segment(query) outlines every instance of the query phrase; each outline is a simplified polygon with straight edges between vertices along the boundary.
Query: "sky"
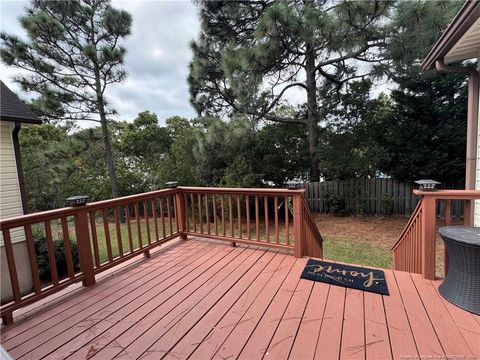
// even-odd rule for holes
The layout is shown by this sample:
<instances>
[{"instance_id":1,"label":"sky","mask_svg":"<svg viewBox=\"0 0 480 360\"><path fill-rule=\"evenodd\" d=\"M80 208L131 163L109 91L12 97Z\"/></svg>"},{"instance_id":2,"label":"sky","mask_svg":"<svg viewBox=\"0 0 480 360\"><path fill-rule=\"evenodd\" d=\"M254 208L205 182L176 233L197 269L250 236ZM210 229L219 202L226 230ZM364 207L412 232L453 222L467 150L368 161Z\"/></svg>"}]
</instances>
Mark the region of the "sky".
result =
<instances>
[{"instance_id":1,"label":"sky","mask_svg":"<svg viewBox=\"0 0 480 360\"><path fill-rule=\"evenodd\" d=\"M191 1L177 0L165 1L161 0L149 1L139 1L113 0L111 5L128 11L133 16L132 34L126 39L125 44L127 51L125 62L125 68L128 74L127 80L120 84L115 84L107 90L107 99L118 112L116 119L121 120L132 121L139 112L147 110L156 113L162 125L168 117L176 115L190 118L195 116L195 112L190 103L187 83L188 65L191 59L190 42L196 38L200 28L197 9ZM0 26L2 31L15 34L25 39L26 35L18 23L18 18L23 14L27 1L15 0L0 0ZM15 71L0 63L0 79L6 83L8 87L22 97L27 97L11 79Z\"/></svg>"}]
</instances>

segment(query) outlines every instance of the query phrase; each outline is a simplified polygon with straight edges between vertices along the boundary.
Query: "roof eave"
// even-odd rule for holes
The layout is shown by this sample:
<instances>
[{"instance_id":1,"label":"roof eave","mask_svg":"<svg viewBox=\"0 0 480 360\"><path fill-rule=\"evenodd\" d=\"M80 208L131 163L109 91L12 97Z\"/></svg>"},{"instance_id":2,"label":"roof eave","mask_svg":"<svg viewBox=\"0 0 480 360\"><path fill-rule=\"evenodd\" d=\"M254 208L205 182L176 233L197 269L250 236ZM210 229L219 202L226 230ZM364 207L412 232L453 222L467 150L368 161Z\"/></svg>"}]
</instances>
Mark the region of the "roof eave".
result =
<instances>
[{"instance_id":1,"label":"roof eave","mask_svg":"<svg viewBox=\"0 0 480 360\"><path fill-rule=\"evenodd\" d=\"M42 122L40 119L28 118L20 118L8 117L2 116L0 119L2 121L6 121L19 123L36 124L42 124Z\"/></svg>"},{"instance_id":2,"label":"roof eave","mask_svg":"<svg viewBox=\"0 0 480 360\"><path fill-rule=\"evenodd\" d=\"M440 59L442 61L445 56L480 16L480 2L468 0L463 6L435 44L424 60L421 66L422 70L429 70L435 68L435 62Z\"/></svg>"}]
</instances>

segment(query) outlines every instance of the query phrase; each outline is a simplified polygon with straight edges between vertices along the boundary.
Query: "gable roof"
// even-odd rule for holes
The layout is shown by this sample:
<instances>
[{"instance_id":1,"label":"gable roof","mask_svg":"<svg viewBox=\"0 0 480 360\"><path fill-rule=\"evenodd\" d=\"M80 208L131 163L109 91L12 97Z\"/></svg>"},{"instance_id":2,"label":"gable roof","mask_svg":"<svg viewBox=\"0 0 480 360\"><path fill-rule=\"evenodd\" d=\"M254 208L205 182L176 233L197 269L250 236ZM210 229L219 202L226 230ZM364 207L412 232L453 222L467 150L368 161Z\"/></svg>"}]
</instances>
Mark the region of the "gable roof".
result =
<instances>
[{"instance_id":1,"label":"gable roof","mask_svg":"<svg viewBox=\"0 0 480 360\"><path fill-rule=\"evenodd\" d=\"M478 20L480 16L480 2L475 0L467 0L455 17L445 30L442 35L432 48L431 50L422 63L422 70L427 70L435 68L435 64L436 60L443 60L459 41ZM452 57L451 61L457 61L463 59L454 58Z\"/></svg>"},{"instance_id":2,"label":"gable roof","mask_svg":"<svg viewBox=\"0 0 480 360\"><path fill-rule=\"evenodd\" d=\"M28 109L27 105L19 99L17 95L12 92L1 80L0 82L0 119L6 121L12 121L35 124L40 124L43 122L29 109Z\"/></svg>"}]
</instances>

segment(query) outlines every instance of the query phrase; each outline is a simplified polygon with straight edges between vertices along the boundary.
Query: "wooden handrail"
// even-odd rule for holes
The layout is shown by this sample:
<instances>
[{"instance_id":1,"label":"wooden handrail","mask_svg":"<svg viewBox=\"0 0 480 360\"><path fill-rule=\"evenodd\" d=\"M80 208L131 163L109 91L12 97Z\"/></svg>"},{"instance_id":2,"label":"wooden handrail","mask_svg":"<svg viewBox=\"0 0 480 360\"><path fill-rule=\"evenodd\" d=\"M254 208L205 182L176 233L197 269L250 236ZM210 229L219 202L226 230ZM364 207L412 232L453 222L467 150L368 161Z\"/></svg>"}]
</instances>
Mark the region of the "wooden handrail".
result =
<instances>
[{"instance_id":1,"label":"wooden handrail","mask_svg":"<svg viewBox=\"0 0 480 360\"><path fill-rule=\"evenodd\" d=\"M414 190L413 193L420 197L420 201L411 216L400 236L392 248L394 267L397 270L407 271L422 274L424 278L431 279L435 279L436 273L436 268L435 264L436 258L436 238L437 202L441 201L445 202L445 225L451 224L451 200L458 200L464 201L464 225L471 225L472 209L471 201L480 199L480 190L446 190L430 191ZM448 271L448 255L445 251L445 271Z\"/></svg>"},{"instance_id":2,"label":"wooden handrail","mask_svg":"<svg viewBox=\"0 0 480 360\"><path fill-rule=\"evenodd\" d=\"M67 286L79 281L85 286L93 285L97 274L141 254L148 257L151 248L177 237L186 239L188 235L200 235L207 238L228 241L235 246L237 242L293 251L298 257L305 256L323 257L322 238L303 196L305 189L227 188L177 187L90 203L83 206L63 208L24 215L0 220L0 227L3 237L13 299L1 304L0 312L5 325L13 321L13 311L59 291ZM31 291L22 291L18 269L26 268L25 264L16 264L12 234L20 230L24 233L30 261L28 270L32 277L33 286ZM42 287L36 260L34 237L32 230L37 224L44 228L52 282ZM54 250L54 240L59 234L65 247L65 254L68 271L64 279L57 271ZM73 237L76 241L81 269L74 268L72 253ZM69 223L74 224L75 236L70 235ZM102 258L101 245L106 249L106 255Z\"/></svg>"}]
</instances>

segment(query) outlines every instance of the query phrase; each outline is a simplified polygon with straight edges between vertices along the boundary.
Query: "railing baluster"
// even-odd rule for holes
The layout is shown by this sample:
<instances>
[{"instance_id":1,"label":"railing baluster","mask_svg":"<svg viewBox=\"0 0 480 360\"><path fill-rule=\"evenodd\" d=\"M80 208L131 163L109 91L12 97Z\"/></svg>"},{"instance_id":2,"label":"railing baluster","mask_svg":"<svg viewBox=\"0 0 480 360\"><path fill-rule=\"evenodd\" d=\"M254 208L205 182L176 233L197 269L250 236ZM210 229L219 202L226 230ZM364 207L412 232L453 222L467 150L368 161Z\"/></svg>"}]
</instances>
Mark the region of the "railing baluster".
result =
<instances>
[{"instance_id":1,"label":"railing baluster","mask_svg":"<svg viewBox=\"0 0 480 360\"><path fill-rule=\"evenodd\" d=\"M278 244L280 243L279 238L279 226L278 211L279 213L278 206L278 196L275 196L274 199L274 206L275 224L275 235L276 243Z\"/></svg>"},{"instance_id":2,"label":"railing baluster","mask_svg":"<svg viewBox=\"0 0 480 360\"><path fill-rule=\"evenodd\" d=\"M147 240L149 245L151 245L151 237L149 221L148 206L146 199L143 203L144 213L145 223L147 235Z\"/></svg>"},{"instance_id":3,"label":"railing baluster","mask_svg":"<svg viewBox=\"0 0 480 360\"><path fill-rule=\"evenodd\" d=\"M289 197L287 196L285 196L284 209L285 207L285 242L288 246L290 244L289 241L289 212L288 201Z\"/></svg>"},{"instance_id":4,"label":"railing baluster","mask_svg":"<svg viewBox=\"0 0 480 360\"><path fill-rule=\"evenodd\" d=\"M213 194L213 210L214 222L215 234L217 237L218 233L218 228L217 215L216 198L216 194Z\"/></svg>"},{"instance_id":5,"label":"railing baluster","mask_svg":"<svg viewBox=\"0 0 480 360\"><path fill-rule=\"evenodd\" d=\"M113 261L113 257L112 252L110 234L109 225L109 221L107 211L106 209L103 209L102 213L103 217L103 222L105 238L106 246L108 261L111 262Z\"/></svg>"},{"instance_id":6,"label":"railing baluster","mask_svg":"<svg viewBox=\"0 0 480 360\"><path fill-rule=\"evenodd\" d=\"M41 287L38 270L38 265L37 265L35 249L32 232L31 226L32 225L28 224L24 226L25 235L28 248L29 257L30 263L30 267L33 283L33 287L36 294L39 294L41 291Z\"/></svg>"},{"instance_id":7,"label":"railing baluster","mask_svg":"<svg viewBox=\"0 0 480 360\"><path fill-rule=\"evenodd\" d=\"M180 228L181 228L180 221L180 211L178 211L178 208L180 205L176 195L172 195L172 200L173 216L175 219L175 224L176 226L175 231L171 232L173 233L171 234L179 232Z\"/></svg>"},{"instance_id":8,"label":"railing baluster","mask_svg":"<svg viewBox=\"0 0 480 360\"><path fill-rule=\"evenodd\" d=\"M173 233L173 225L171 213L171 205L170 196L169 194L166 198L167 202L167 212L169 227L169 232L171 236Z\"/></svg>"},{"instance_id":9,"label":"railing baluster","mask_svg":"<svg viewBox=\"0 0 480 360\"><path fill-rule=\"evenodd\" d=\"M99 251L97 235L96 222L96 216L95 211L91 211L89 214L90 219L90 223L92 238L92 245L94 254L94 258L95 266L98 267L100 266L100 262Z\"/></svg>"},{"instance_id":10,"label":"railing baluster","mask_svg":"<svg viewBox=\"0 0 480 360\"><path fill-rule=\"evenodd\" d=\"M225 196L223 193L221 196L221 212L222 224L223 234L224 238L226 235L226 231L225 216L225 211L224 206L225 200Z\"/></svg>"},{"instance_id":11,"label":"railing baluster","mask_svg":"<svg viewBox=\"0 0 480 360\"><path fill-rule=\"evenodd\" d=\"M51 225L50 221L45 221L44 224L47 244L48 252L49 265L50 269L50 273L53 285L58 285L59 283L58 274L56 265L56 261L55 252L52 234Z\"/></svg>"},{"instance_id":12,"label":"railing baluster","mask_svg":"<svg viewBox=\"0 0 480 360\"><path fill-rule=\"evenodd\" d=\"M229 200L229 212L230 230L230 235L231 237L235 237L234 229L233 212L232 196L230 193Z\"/></svg>"},{"instance_id":13,"label":"railing baluster","mask_svg":"<svg viewBox=\"0 0 480 360\"><path fill-rule=\"evenodd\" d=\"M156 205L156 200L155 198L151 200L151 204L153 220L155 236L155 242L158 242L159 240L158 220L157 216Z\"/></svg>"},{"instance_id":14,"label":"railing baluster","mask_svg":"<svg viewBox=\"0 0 480 360\"><path fill-rule=\"evenodd\" d=\"M159 197L160 213L162 228L162 235L164 239L166 236L165 221L164 214L164 210L163 201L162 197Z\"/></svg>"},{"instance_id":15,"label":"railing baluster","mask_svg":"<svg viewBox=\"0 0 480 360\"><path fill-rule=\"evenodd\" d=\"M141 219L139 213L139 207L138 202L135 202L134 205L134 209L135 219L136 223L137 237L139 248L140 249L144 248L143 247L141 229Z\"/></svg>"},{"instance_id":16,"label":"railing baluster","mask_svg":"<svg viewBox=\"0 0 480 360\"><path fill-rule=\"evenodd\" d=\"M205 211L207 230L207 234L209 235L211 234L210 223L209 205L209 198L208 194L205 194Z\"/></svg>"},{"instance_id":17,"label":"railing baluster","mask_svg":"<svg viewBox=\"0 0 480 360\"><path fill-rule=\"evenodd\" d=\"M247 235L247 239L250 240L251 240L250 220L250 206L249 195L247 195L245 196L246 206L246 217Z\"/></svg>"},{"instance_id":18,"label":"railing baluster","mask_svg":"<svg viewBox=\"0 0 480 360\"><path fill-rule=\"evenodd\" d=\"M20 302L21 298L17 272L14 258L13 247L10 234L10 229L2 230L5 250L11 283L13 298L15 302Z\"/></svg>"},{"instance_id":19,"label":"railing baluster","mask_svg":"<svg viewBox=\"0 0 480 360\"><path fill-rule=\"evenodd\" d=\"M195 214L195 202L193 193L190 193L191 204L192 212L192 220L193 230L196 234L197 231L197 228Z\"/></svg>"},{"instance_id":20,"label":"railing baluster","mask_svg":"<svg viewBox=\"0 0 480 360\"><path fill-rule=\"evenodd\" d=\"M118 250L118 255L119 257L123 257L123 246L121 230L121 225L120 220L121 222L121 218L120 211L121 213L121 208L122 207L118 206L114 208L114 215L116 234Z\"/></svg>"},{"instance_id":21,"label":"railing baluster","mask_svg":"<svg viewBox=\"0 0 480 360\"><path fill-rule=\"evenodd\" d=\"M266 242L270 242L269 229L269 220L268 201L268 196L265 195L264 198L264 213L265 231L265 240Z\"/></svg>"},{"instance_id":22,"label":"railing baluster","mask_svg":"<svg viewBox=\"0 0 480 360\"><path fill-rule=\"evenodd\" d=\"M202 197L200 193L198 193L197 196L197 200L199 211L199 217L200 233L202 234L204 233L203 226L203 214L202 210L203 206L202 201Z\"/></svg>"},{"instance_id":23,"label":"railing baluster","mask_svg":"<svg viewBox=\"0 0 480 360\"><path fill-rule=\"evenodd\" d=\"M126 221L127 227L128 241L129 245L130 253L134 253L133 239L131 225L131 221L130 206L126 204L125 209Z\"/></svg>"},{"instance_id":24,"label":"railing baluster","mask_svg":"<svg viewBox=\"0 0 480 360\"><path fill-rule=\"evenodd\" d=\"M255 219L256 233L256 237L257 241L260 241L259 221L259 200L258 195L255 195Z\"/></svg>"},{"instance_id":25,"label":"railing baluster","mask_svg":"<svg viewBox=\"0 0 480 360\"><path fill-rule=\"evenodd\" d=\"M69 233L67 221L68 220L64 217L61 218L62 234L64 247L64 251L67 268L68 277L72 280L75 276L74 271L74 267L72 257L72 253ZM31 227L29 230L30 234L29 234L31 237ZM33 241L32 244L33 246Z\"/></svg>"},{"instance_id":26,"label":"railing baluster","mask_svg":"<svg viewBox=\"0 0 480 360\"><path fill-rule=\"evenodd\" d=\"M237 211L238 226L239 236L238 236L241 240L242 238L242 231L243 233L242 225L241 214L241 210L240 195L236 195Z\"/></svg>"}]
</instances>

